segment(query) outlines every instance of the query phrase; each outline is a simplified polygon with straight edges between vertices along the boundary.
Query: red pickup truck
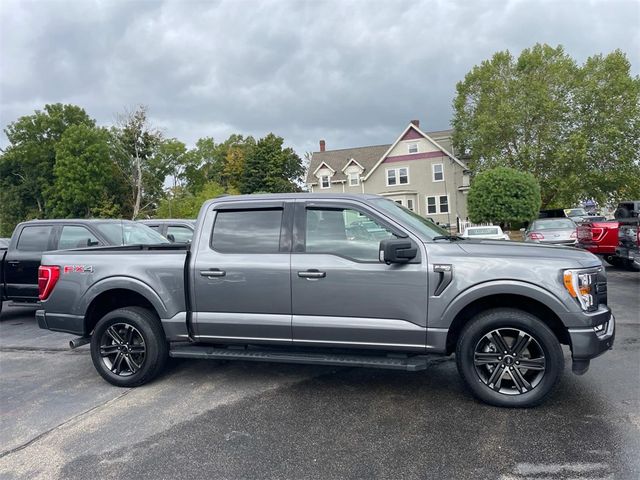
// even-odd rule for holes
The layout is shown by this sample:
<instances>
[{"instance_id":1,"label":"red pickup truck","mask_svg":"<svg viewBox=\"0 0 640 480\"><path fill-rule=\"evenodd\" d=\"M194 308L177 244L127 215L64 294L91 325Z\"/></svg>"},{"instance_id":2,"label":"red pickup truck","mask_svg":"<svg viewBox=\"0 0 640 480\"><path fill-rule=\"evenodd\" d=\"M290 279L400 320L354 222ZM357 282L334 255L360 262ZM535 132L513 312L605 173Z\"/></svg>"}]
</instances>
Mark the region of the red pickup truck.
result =
<instances>
[{"instance_id":1,"label":"red pickup truck","mask_svg":"<svg viewBox=\"0 0 640 480\"><path fill-rule=\"evenodd\" d=\"M606 261L613 265L618 265L616 254L616 249L618 246L618 235L619 221L588 221L577 226L577 233L578 247L588 250L592 253L603 256Z\"/></svg>"},{"instance_id":2,"label":"red pickup truck","mask_svg":"<svg viewBox=\"0 0 640 480\"><path fill-rule=\"evenodd\" d=\"M577 226L577 247L585 249L595 254L602 256L606 262L614 266L636 269L638 261L628 253L629 248L627 236L639 243L637 228L632 231L630 224L638 223L637 209L640 202L621 202L614 215L617 220L605 221L587 221ZM619 233L621 228L624 228L624 234L621 240ZM631 248L632 253L636 250ZM625 255L621 256L623 250ZM626 251L620 248L625 247Z\"/></svg>"}]
</instances>

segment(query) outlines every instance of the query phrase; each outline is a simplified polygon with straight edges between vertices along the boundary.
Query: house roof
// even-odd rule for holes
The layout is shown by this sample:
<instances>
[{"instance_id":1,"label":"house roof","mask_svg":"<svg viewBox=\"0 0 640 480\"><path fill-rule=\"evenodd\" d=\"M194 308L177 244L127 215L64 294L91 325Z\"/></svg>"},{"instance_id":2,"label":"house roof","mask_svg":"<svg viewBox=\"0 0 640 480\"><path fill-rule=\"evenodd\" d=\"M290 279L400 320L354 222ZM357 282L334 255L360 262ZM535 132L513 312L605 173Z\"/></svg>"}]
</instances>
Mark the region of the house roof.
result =
<instances>
[{"instance_id":1,"label":"house roof","mask_svg":"<svg viewBox=\"0 0 640 480\"><path fill-rule=\"evenodd\" d=\"M426 138L437 146L448 156L464 168L467 168L462 162L449 152L447 148L441 144L437 140L450 138L454 131L450 129L425 133L413 124L409 124L394 143L382 145L332 150L321 152L314 152L308 169L306 181L307 184L317 184L318 180L315 175L323 163L335 172L331 178L332 182L346 181L347 177L344 171L351 160L357 162L363 169L362 176L366 179L384 159L392 149L403 137L410 128L414 128L420 135Z\"/></svg>"},{"instance_id":2,"label":"house roof","mask_svg":"<svg viewBox=\"0 0 640 480\"><path fill-rule=\"evenodd\" d=\"M347 177L343 171L343 169L352 158L364 168L364 174L368 173L388 149L390 145L383 145L343 149L320 152L314 152L309 167L306 180L308 184L317 183L317 179L314 174L323 162L336 172L331 178L332 182L337 181L346 181Z\"/></svg>"}]
</instances>

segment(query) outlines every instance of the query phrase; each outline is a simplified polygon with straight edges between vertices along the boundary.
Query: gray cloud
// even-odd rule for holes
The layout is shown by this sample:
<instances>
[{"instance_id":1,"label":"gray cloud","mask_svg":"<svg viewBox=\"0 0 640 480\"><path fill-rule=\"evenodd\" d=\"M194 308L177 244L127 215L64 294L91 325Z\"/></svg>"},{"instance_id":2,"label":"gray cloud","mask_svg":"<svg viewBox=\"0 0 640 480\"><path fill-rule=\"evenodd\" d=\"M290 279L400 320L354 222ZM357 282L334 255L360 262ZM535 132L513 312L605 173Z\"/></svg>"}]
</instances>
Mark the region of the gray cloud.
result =
<instances>
[{"instance_id":1,"label":"gray cloud","mask_svg":"<svg viewBox=\"0 0 640 480\"><path fill-rule=\"evenodd\" d=\"M409 120L418 117L426 129L448 128L455 85L469 69L499 50L508 49L515 53L538 42L561 44L580 62L593 54L621 48L627 53L637 75L640 57L640 3L636 1L475 1L463 2L441 1L192 1L76 1L3 1L0 5L0 118L2 126L46 103L60 102L80 104L102 124L111 124L117 112L140 103L148 105L154 122L170 135L192 144L202 135L222 139L235 132L260 136L271 131L283 136L300 154L317 148L318 138L326 138L329 149L391 142Z\"/></svg>"}]
</instances>

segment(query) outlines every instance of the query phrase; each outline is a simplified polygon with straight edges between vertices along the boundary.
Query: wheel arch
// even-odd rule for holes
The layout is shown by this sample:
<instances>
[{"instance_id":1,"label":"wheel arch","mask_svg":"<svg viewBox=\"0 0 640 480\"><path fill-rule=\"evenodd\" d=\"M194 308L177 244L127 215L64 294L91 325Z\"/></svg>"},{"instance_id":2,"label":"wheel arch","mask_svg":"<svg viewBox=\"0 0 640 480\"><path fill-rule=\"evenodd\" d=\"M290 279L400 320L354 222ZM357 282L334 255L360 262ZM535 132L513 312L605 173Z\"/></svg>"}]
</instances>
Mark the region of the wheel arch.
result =
<instances>
[{"instance_id":1,"label":"wheel arch","mask_svg":"<svg viewBox=\"0 0 640 480\"><path fill-rule=\"evenodd\" d=\"M541 288L531 284L505 283L501 282L480 288L457 297L445 314L446 322L449 326L446 341L446 354L453 353L459 336L463 328L474 316L483 311L496 308L511 308L521 310L532 314L537 317L551 329L561 344L570 345L570 337L566 327L562 320L562 315L569 312L559 299Z\"/></svg>"},{"instance_id":2,"label":"wheel arch","mask_svg":"<svg viewBox=\"0 0 640 480\"><path fill-rule=\"evenodd\" d=\"M87 335L91 334L95 326L100 319L109 312L119 308L130 307L141 307L151 311L160 318L166 315L166 309L162 301L153 290L144 283L137 281L131 281L134 279L126 279L126 285L119 281L99 284L92 290L90 295L85 296L86 302L84 325L84 330Z\"/></svg>"}]
</instances>

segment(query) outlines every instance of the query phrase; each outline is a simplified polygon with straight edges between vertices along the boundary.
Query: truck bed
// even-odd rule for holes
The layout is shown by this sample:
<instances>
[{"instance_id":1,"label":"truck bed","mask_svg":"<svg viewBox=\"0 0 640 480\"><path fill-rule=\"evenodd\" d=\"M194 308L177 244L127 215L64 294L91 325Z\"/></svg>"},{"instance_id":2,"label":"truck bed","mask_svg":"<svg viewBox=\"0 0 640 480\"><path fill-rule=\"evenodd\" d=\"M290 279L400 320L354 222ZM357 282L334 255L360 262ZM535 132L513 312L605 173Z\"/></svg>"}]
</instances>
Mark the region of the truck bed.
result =
<instances>
[{"instance_id":1,"label":"truck bed","mask_svg":"<svg viewBox=\"0 0 640 480\"><path fill-rule=\"evenodd\" d=\"M142 295L153 303L162 318L171 318L180 313L186 312L185 268L189 252L188 245L169 244L153 246L121 246L86 248L77 250L48 252L43 255L42 264L60 266L60 276L55 288L48 299L41 303L47 312L53 315L58 313L76 316L84 316L92 301L106 291L133 286Z\"/></svg>"}]
</instances>

